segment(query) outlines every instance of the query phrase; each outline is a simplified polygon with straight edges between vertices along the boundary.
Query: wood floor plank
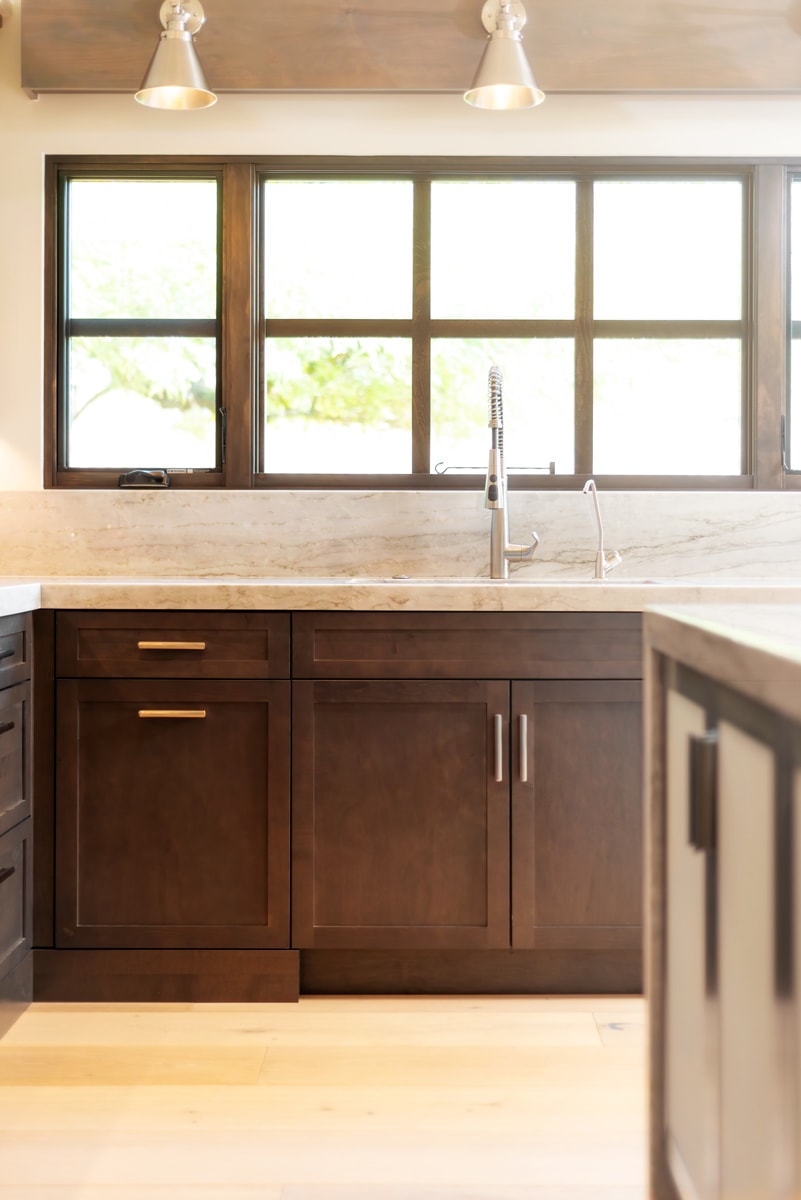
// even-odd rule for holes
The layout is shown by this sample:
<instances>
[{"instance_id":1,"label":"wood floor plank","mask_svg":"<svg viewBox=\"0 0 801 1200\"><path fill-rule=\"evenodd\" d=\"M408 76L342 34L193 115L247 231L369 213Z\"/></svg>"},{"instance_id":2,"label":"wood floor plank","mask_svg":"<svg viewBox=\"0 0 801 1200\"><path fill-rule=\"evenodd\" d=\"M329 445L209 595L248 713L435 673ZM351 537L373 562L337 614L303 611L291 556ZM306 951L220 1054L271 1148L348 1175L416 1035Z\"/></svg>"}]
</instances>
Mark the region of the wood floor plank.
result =
<instances>
[{"instance_id":1,"label":"wood floor plank","mask_svg":"<svg viewBox=\"0 0 801 1200\"><path fill-rule=\"evenodd\" d=\"M643 1200L643 1191L639 1186L629 1187L595 1188L589 1193L585 1186L577 1187L514 1185L508 1187L451 1185L416 1185L412 1191L405 1185L383 1184L371 1184L366 1186L287 1185L282 1192L281 1200L589 1200L623 1200Z\"/></svg>"},{"instance_id":2,"label":"wood floor plank","mask_svg":"<svg viewBox=\"0 0 801 1200\"><path fill-rule=\"evenodd\" d=\"M565 1128L561 1135L533 1129L524 1142L517 1132L495 1131L469 1140L459 1131L362 1132L345 1136L342 1131L264 1131L257 1140L239 1131L222 1131L212 1142L205 1132L186 1133L152 1130L142 1136L120 1129L113 1135L36 1134L0 1136L4 1183L71 1183L155 1185L196 1184L237 1187L286 1183L327 1183L337 1179L361 1185L395 1183L422 1185L520 1186L529 1183L587 1186L613 1177L626 1187L642 1182L645 1154L633 1156L627 1137L583 1136L580 1147L574 1134Z\"/></svg>"},{"instance_id":3,"label":"wood floor plank","mask_svg":"<svg viewBox=\"0 0 801 1200\"><path fill-rule=\"evenodd\" d=\"M214 1012L193 1013L189 1022L184 1011L117 1011L105 1014L100 1022L92 1011L75 1013L36 1011L11 1028L2 1046L57 1046L76 1040L87 1046L185 1046L201 1043L207 1046L288 1045L319 1045L331 1041L331 1015L313 1008L297 1011L293 1014ZM336 1042L338 1046L428 1045L435 1046L601 1046L599 1026L591 1013L552 1012L452 1011L445 1013L426 1010L416 1013L412 1022L409 1013L387 1010L367 1013L345 1011L336 1018Z\"/></svg>"},{"instance_id":4,"label":"wood floor plank","mask_svg":"<svg viewBox=\"0 0 801 1200\"><path fill-rule=\"evenodd\" d=\"M256 1083L263 1065L264 1049L259 1046L253 1049L190 1047L139 1047L117 1046L103 1047L102 1053L90 1045L71 1046L19 1047L0 1045L0 1087L38 1086L92 1086L116 1084L121 1087L133 1087L146 1084L167 1086L192 1084L198 1086Z\"/></svg>"},{"instance_id":5,"label":"wood floor plank","mask_svg":"<svg viewBox=\"0 0 801 1200\"><path fill-rule=\"evenodd\" d=\"M140 1185L112 1184L91 1185L83 1183L32 1185L0 1184L0 1200L144 1200ZM266 1187L262 1185L238 1187L234 1197L228 1185L206 1187L195 1183L185 1186L179 1183L164 1187L153 1185L148 1187L146 1200L284 1200L285 1190L280 1184Z\"/></svg>"},{"instance_id":6,"label":"wood floor plank","mask_svg":"<svg viewBox=\"0 0 801 1200\"><path fill-rule=\"evenodd\" d=\"M515 1129L523 1139L532 1123L562 1125L568 1106L572 1129L623 1130L644 1134L644 1095L637 1068L621 1083L607 1087L602 1077L590 1086L552 1088L545 1079L536 1087L481 1086L477 1087L436 1086L417 1090L410 1099L409 1088L384 1087L376 1083L361 1087L318 1086L197 1088L183 1087L91 1088L20 1088L0 1090L0 1128L8 1132L39 1127L55 1132L114 1128L122 1115L129 1130L146 1130L154 1125L164 1130L204 1129L212 1136L221 1129L245 1129L257 1134L264 1129L351 1129L363 1126L392 1129L417 1128L459 1129L474 1135L489 1129Z\"/></svg>"},{"instance_id":7,"label":"wood floor plank","mask_svg":"<svg viewBox=\"0 0 801 1200\"><path fill-rule=\"evenodd\" d=\"M259 1083L269 1086L291 1086L312 1080L319 1086L354 1087L374 1080L384 1086L424 1088L438 1085L447 1079L453 1086L484 1086L496 1084L513 1087L531 1087L544 1080L558 1094L565 1088L586 1087L593 1078L602 1080L605 1088L613 1085L602 1046L577 1049L573 1047L391 1046L316 1046L307 1047L271 1047L265 1056ZM639 1071L642 1056L635 1051L628 1055ZM621 1062L625 1063L625 1051L621 1049Z\"/></svg>"}]
</instances>

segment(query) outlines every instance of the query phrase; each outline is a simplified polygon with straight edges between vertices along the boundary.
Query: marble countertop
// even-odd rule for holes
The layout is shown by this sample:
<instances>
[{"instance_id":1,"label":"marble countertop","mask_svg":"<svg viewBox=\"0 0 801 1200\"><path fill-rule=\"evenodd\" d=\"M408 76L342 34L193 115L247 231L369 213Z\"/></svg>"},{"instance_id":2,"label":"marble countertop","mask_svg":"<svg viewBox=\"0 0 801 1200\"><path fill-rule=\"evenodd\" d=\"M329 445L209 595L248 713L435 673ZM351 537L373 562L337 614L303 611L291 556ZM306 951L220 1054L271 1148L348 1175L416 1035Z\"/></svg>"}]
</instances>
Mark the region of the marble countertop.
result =
<instances>
[{"instance_id":1,"label":"marble countertop","mask_svg":"<svg viewBox=\"0 0 801 1200\"><path fill-rule=\"evenodd\" d=\"M644 640L646 651L654 650L682 663L797 721L801 721L801 604L793 601L786 604L734 604L694 605L648 609L644 617Z\"/></svg>"},{"instance_id":2,"label":"marble countertop","mask_svg":"<svg viewBox=\"0 0 801 1200\"><path fill-rule=\"evenodd\" d=\"M59 577L32 579L0 578L0 614L43 608L241 610L484 611L640 611L655 605L788 605L801 604L801 579L738 579L734 578L640 579L618 575L601 582L586 578L514 578L504 582L491 579L279 576L271 577Z\"/></svg>"}]
</instances>

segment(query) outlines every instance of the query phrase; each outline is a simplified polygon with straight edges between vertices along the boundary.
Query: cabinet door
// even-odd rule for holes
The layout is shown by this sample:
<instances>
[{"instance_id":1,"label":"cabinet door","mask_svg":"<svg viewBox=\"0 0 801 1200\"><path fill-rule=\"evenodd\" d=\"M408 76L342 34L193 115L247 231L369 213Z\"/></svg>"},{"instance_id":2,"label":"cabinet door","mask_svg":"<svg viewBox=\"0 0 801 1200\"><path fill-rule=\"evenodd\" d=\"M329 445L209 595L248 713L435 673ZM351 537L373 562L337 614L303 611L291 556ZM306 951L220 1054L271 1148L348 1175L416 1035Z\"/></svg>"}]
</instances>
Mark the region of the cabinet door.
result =
<instances>
[{"instance_id":1,"label":"cabinet door","mask_svg":"<svg viewBox=\"0 0 801 1200\"><path fill-rule=\"evenodd\" d=\"M289 686L288 682L61 680L57 690L56 943L59 947L251 948L289 945Z\"/></svg>"},{"instance_id":2,"label":"cabinet door","mask_svg":"<svg viewBox=\"0 0 801 1200\"><path fill-rule=\"evenodd\" d=\"M488 948L509 946L509 872L508 683L476 681L303 681L293 684L293 944L298 947L335 948Z\"/></svg>"},{"instance_id":3,"label":"cabinet door","mask_svg":"<svg viewBox=\"0 0 801 1200\"><path fill-rule=\"evenodd\" d=\"M720 1189L721 1200L743 1200L756 1196L771 1196L783 1129L778 1100L781 1094L779 1068L785 1052L780 1044L775 969L775 836L776 761L774 748L726 721L719 722L718 811L718 983L720 1014Z\"/></svg>"},{"instance_id":4,"label":"cabinet door","mask_svg":"<svg viewBox=\"0 0 801 1200\"><path fill-rule=\"evenodd\" d=\"M665 1112L668 1160L681 1198L697 1197L703 1200L714 1195L717 1172L717 1101L711 1011L714 1000L714 926L714 863L690 841L690 743L707 732L706 709L670 689L666 701L666 758L665 762L666 840L665 1072L666 1082Z\"/></svg>"},{"instance_id":5,"label":"cabinet door","mask_svg":"<svg viewBox=\"0 0 801 1200\"><path fill-rule=\"evenodd\" d=\"M31 814L31 725L30 684L26 682L0 691L0 835Z\"/></svg>"},{"instance_id":6,"label":"cabinet door","mask_svg":"<svg viewBox=\"0 0 801 1200\"><path fill-rule=\"evenodd\" d=\"M566 681L547 683L514 683L512 695L513 764L512 850L513 910L513 945L518 948L640 950L642 934L642 820L641 683L624 681ZM527 740L527 779L520 779L522 737Z\"/></svg>"}]
</instances>

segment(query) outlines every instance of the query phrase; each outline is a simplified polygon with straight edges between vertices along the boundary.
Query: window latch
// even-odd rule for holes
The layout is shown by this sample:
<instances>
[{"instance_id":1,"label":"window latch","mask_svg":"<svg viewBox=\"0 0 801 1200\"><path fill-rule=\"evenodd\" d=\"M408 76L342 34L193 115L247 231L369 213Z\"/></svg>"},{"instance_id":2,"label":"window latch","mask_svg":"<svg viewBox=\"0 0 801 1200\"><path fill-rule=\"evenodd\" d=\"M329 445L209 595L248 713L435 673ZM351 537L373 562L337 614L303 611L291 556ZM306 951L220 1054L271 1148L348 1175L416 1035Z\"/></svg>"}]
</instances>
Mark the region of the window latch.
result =
<instances>
[{"instance_id":1,"label":"window latch","mask_svg":"<svg viewBox=\"0 0 801 1200\"><path fill-rule=\"evenodd\" d=\"M119 488L166 488L170 486L170 477L168 471L161 469L135 469L120 475L118 482Z\"/></svg>"}]
</instances>

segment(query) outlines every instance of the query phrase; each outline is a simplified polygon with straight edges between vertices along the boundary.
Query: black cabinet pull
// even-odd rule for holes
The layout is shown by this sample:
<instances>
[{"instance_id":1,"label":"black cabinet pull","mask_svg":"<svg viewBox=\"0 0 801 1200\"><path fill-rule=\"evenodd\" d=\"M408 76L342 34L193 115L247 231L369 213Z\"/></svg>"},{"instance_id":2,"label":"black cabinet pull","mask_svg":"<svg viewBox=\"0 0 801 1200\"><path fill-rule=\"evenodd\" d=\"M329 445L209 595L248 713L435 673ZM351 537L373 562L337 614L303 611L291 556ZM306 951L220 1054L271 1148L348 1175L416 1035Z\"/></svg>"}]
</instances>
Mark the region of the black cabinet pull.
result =
<instances>
[{"instance_id":1,"label":"black cabinet pull","mask_svg":"<svg viewBox=\"0 0 801 1200\"><path fill-rule=\"evenodd\" d=\"M699 851L716 849L717 827L717 756L718 736L716 731L710 731L700 736L690 736L690 788L689 841Z\"/></svg>"},{"instance_id":2,"label":"black cabinet pull","mask_svg":"<svg viewBox=\"0 0 801 1200\"><path fill-rule=\"evenodd\" d=\"M9 721L11 722L0 723L0 735L9 732L15 728L15 721Z\"/></svg>"},{"instance_id":3,"label":"black cabinet pull","mask_svg":"<svg viewBox=\"0 0 801 1200\"><path fill-rule=\"evenodd\" d=\"M1 650L0 651L0 660L7 658L12 656L15 652L13 647Z\"/></svg>"},{"instance_id":4,"label":"black cabinet pull","mask_svg":"<svg viewBox=\"0 0 801 1200\"><path fill-rule=\"evenodd\" d=\"M15 873L16 868L13 866L4 869L0 869L0 884L1 884Z\"/></svg>"}]
</instances>

